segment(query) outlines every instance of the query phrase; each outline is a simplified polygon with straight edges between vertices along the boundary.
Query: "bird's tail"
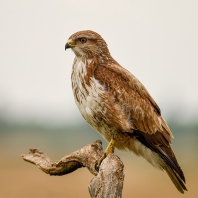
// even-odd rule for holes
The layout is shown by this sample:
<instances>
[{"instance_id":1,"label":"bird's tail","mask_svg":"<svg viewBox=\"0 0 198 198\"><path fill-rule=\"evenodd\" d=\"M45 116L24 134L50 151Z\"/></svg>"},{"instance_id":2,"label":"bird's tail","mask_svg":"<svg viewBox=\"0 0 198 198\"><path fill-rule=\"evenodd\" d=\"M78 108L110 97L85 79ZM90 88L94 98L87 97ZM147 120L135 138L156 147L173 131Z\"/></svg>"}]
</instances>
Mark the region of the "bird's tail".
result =
<instances>
[{"instance_id":1,"label":"bird's tail","mask_svg":"<svg viewBox=\"0 0 198 198\"><path fill-rule=\"evenodd\" d=\"M157 150L154 151L158 154L158 160L156 157L156 164L157 162L160 167L158 168L165 170L171 180L175 186L178 190L179 192L184 193L184 191L187 191L187 189L185 185L185 178L182 170L178 163L174 154L171 148L172 147L168 147L162 148L165 146L159 146Z\"/></svg>"},{"instance_id":2,"label":"bird's tail","mask_svg":"<svg viewBox=\"0 0 198 198\"><path fill-rule=\"evenodd\" d=\"M135 136L138 141L134 141L135 148L134 152L136 153L134 154L140 155L145 158L148 162L152 164L153 166L162 170L165 170L175 186L181 193L184 193L185 189L187 192L187 189L185 185L185 178L182 170L179 165L173 152L170 145L167 143L168 144L163 144L163 138L162 134L158 132L153 135L149 135L140 131L133 131L133 136ZM158 136L159 141L161 139L162 141L158 144L156 144L157 141L154 136Z\"/></svg>"},{"instance_id":3,"label":"bird's tail","mask_svg":"<svg viewBox=\"0 0 198 198\"><path fill-rule=\"evenodd\" d=\"M168 166L170 165L165 164L163 167L163 168L167 173L169 177L175 186L178 190L179 191L182 193L184 193L185 189L187 192L187 189L185 185L185 180L183 180L177 172L173 169Z\"/></svg>"},{"instance_id":4,"label":"bird's tail","mask_svg":"<svg viewBox=\"0 0 198 198\"><path fill-rule=\"evenodd\" d=\"M159 156L162 160L162 163L160 163L161 166L166 172L177 189L182 193L185 193L183 192L188 190L187 189L185 185L185 178L182 170L178 163L176 158L173 152L171 147L167 147L162 145L160 145L157 152Z\"/></svg>"},{"instance_id":5,"label":"bird's tail","mask_svg":"<svg viewBox=\"0 0 198 198\"><path fill-rule=\"evenodd\" d=\"M165 170L171 180L175 186L178 190L179 192L184 193L184 191L187 191L187 189L185 185L185 178L182 170L178 163L174 154L171 148L172 147L167 147L163 148L163 146L159 146L157 150L154 151L158 154L158 157L156 159L156 163L158 163L160 169L161 169Z\"/></svg>"}]
</instances>

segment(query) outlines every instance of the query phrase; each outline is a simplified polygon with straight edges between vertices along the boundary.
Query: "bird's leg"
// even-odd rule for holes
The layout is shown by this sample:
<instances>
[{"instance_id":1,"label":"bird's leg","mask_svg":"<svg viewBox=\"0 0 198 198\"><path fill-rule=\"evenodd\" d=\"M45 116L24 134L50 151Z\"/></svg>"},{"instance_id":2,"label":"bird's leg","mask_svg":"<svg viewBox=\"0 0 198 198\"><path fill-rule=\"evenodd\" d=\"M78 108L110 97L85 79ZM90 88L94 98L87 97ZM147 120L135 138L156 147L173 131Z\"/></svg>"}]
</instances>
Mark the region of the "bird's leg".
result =
<instances>
[{"instance_id":1,"label":"bird's leg","mask_svg":"<svg viewBox=\"0 0 198 198\"><path fill-rule=\"evenodd\" d=\"M112 138L107 147L105 151L102 156L102 157L99 158L96 163L96 169L99 170L99 167L102 162L106 157L109 153L114 153L114 144L115 140Z\"/></svg>"},{"instance_id":2,"label":"bird's leg","mask_svg":"<svg viewBox=\"0 0 198 198\"><path fill-rule=\"evenodd\" d=\"M106 156L110 153L114 153L114 146L115 140L112 138L107 147L105 151Z\"/></svg>"}]
</instances>

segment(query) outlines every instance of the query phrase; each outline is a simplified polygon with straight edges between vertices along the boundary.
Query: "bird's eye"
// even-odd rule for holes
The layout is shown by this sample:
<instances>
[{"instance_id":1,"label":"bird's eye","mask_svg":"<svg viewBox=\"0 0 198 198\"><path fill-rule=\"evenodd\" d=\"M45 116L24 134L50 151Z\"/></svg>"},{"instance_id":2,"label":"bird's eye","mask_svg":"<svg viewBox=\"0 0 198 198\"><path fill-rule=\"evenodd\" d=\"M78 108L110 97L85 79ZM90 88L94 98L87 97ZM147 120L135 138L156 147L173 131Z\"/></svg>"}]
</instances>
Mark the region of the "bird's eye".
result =
<instances>
[{"instance_id":1,"label":"bird's eye","mask_svg":"<svg viewBox=\"0 0 198 198\"><path fill-rule=\"evenodd\" d=\"M82 44L87 42L87 39L85 38L81 38L79 39Z\"/></svg>"}]
</instances>

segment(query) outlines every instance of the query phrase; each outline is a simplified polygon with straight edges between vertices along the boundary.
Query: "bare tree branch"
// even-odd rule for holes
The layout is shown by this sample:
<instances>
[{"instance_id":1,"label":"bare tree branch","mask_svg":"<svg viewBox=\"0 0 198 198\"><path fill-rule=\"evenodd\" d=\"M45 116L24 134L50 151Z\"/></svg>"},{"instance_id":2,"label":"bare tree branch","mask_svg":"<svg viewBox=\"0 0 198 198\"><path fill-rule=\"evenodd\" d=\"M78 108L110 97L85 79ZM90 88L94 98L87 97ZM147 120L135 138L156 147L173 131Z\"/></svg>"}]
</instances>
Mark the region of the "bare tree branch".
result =
<instances>
[{"instance_id":1,"label":"bare tree branch","mask_svg":"<svg viewBox=\"0 0 198 198\"><path fill-rule=\"evenodd\" d=\"M57 175L61 176L72 172L79 168L83 167L87 167L90 172L97 177L92 179L89 185L89 192L92 198L120 198L122 194L123 183L124 179L124 174L123 172L124 166L120 159L114 154L110 154L105 158L101 164L98 172L95 167L97 161L103 154L102 142L98 140L90 144L89 144L75 152L69 155L64 157L57 162L52 162L48 156L41 151L37 149L31 149L28 155L23 154L22 157L25 161L35 164L37 167L46 173L52 175Z\"/></svg>"}]
</instances>

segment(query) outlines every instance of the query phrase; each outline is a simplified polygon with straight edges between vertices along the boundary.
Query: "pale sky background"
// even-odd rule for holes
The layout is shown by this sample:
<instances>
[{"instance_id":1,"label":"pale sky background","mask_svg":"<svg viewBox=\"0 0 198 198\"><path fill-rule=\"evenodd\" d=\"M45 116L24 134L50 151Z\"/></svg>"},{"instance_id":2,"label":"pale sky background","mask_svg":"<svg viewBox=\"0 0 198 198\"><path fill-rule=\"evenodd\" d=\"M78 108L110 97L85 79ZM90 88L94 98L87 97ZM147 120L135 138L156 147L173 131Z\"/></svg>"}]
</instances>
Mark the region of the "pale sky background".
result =
<instances>
[{"instance_id":1,"label":"pale sky background","mask_svg":"<svg viewBox=\"0 0 198 198\"><path fill-rule=\"evenodd\" d=\"M194 0L148 0L128 0L123 1L113 0L38 0L31 1L23 0L12 1L8 0L0 0L0 114L10 119L16 119L22 121L34 120L39 121L62 123L74 122L82 118L75 104L71 87L70 77L74 55L71 50L64 51L65 44L69 36L77 31L89 29L98 32L106 41L113 57L124 67L136 76L146 87L161 108L163 115L167 118L172 115L182 120L198 120L198 1Z\"/></svg>"}]
</instances>

